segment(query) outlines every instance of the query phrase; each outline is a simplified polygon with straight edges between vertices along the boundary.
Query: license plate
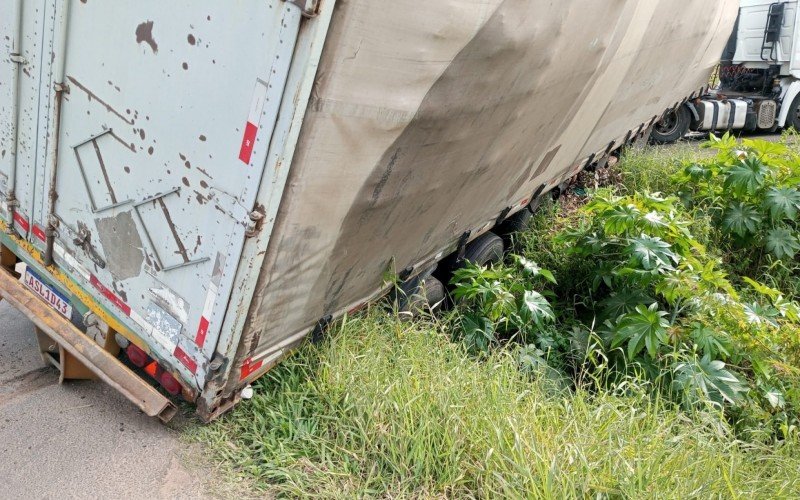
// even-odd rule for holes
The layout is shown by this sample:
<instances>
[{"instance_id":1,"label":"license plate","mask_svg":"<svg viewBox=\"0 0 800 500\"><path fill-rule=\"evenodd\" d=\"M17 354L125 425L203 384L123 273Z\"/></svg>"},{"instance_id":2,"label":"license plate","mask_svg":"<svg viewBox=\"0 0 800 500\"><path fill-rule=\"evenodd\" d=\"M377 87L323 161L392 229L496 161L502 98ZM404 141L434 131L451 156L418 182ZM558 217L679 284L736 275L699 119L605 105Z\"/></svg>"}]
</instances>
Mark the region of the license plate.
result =
<instances>
[{"instance_id":1,"label":"license plate","mask_svg":"<svg viewBox=\"0 0 800 500\"><path fill-rule=\"evenodd\" d=\"M61 314L67 318L71 318L73 309L70 303L64 296L47 285L34 273L30 269L26 268L23 279L23 283L31 290L42 298L52 307Z\"/></svg>"}]
</instances>

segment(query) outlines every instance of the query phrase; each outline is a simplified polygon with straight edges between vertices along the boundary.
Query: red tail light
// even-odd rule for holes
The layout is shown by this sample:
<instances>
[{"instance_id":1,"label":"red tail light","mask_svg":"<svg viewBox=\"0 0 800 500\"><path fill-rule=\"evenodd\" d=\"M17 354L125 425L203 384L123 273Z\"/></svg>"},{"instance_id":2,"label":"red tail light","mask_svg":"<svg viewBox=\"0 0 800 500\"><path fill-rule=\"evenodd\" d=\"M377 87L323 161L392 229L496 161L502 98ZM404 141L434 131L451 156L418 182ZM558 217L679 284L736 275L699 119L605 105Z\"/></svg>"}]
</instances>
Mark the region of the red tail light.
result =
<instances>
[{"instance_id":1,"label":"red tail light","mask_svg":"<svg viewBox=\"0 0 800 500\"><path fill-rule=\"evenodd\" d=\"M179 395L182 391L182 386L174 376L161 368L157 361L153 360L140 348L131 343L125 350L125 351L132 364L140 368L151 377L155 380L168 392L173 395Z\"/></svg>"},{"instance_id":2,"label":"red tail light","mask_svg":"<svg viewBox=\"0 0 800 500\"><path fill-rule=\"evenodd\" d=\"M159 378L159 381L162 387L168 392L173 395L177 395L181 393L182 388L179 382L168 372L164 371Z\"/></svg>"},{"instance_id":3,"label":"red tail light","mask_svg":"<svg viewBox=\"0 0 800 500\"><path fill-rule=\"evenodd\" d=\"M130 344L126 349L126 353L131 362L136 366L140 368L144 367L149 361L149 356L141 349L134 344Z\"/></svg>"}]
</instances>

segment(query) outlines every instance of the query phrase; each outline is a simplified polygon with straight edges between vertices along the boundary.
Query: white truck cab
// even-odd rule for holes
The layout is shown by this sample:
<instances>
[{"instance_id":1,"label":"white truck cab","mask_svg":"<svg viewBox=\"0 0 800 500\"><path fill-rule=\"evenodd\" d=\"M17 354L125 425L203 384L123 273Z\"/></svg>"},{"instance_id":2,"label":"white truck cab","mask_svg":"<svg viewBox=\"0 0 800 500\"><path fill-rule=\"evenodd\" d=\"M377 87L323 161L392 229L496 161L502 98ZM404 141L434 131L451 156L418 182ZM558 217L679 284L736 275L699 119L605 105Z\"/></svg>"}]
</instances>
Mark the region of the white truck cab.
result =
<instances>
[{"instance_id":1,"label":"white truck cab","mask_svg":"<svg viewBox=\"0 0 800 500\"><path fill-rule=\"evenodd\" d=\"M797 0L740 0L740 12L731 37L721 58L719 84L708 93L668 111L654 128L651 138L655 143L670 143L679 139L688 132L760 131L773 132L782 127L793 127L800 130L800 20Z\"/></svg>"}]
</instances>

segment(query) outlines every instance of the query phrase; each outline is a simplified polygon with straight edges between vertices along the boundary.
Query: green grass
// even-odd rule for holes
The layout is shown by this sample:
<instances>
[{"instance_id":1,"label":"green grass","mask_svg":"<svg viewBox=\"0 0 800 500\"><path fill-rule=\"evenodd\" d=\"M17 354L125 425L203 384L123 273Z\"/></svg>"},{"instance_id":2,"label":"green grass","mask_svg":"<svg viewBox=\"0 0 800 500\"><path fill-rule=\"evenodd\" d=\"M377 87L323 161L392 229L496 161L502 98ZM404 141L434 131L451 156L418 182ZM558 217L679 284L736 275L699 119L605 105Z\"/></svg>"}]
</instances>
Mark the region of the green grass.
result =
<instances>
[{"instance_id":1,"label":"green grass","mask_svg":"<svg viewBox=\"0 0 800 500\"><path fill-rule=\"evenodd\" d=\"M669 146L655 146L639 149L631 149L626 151L617 167L622 177L622 183L621 190L626 193L641 192L652 192L669 193L675 188L670 178L684 168L684 163L704 157L713 156L713 152L706 150L698 150L698 141L692 140Z\"/></svg>"},{"instance_id":2,"label":"green grass","mask_svg":"<svg viewBox=\"0 0 800 500\"><path fill-rule=\"evenodd\" d=\"M192 438L207 443L214 459L232 476L243 476L268 493L290 496L311 495L326 497L474 497L585 498L590 496L643 498L730 497L788 498L800 496L800 459L793 444L770 449L736 441L715 414L687 415L650 396L650 391L631 382L607 393L589 394L580 390L556 395L520 374L513 353L503 350L481 360L468 356L459 345L451 343L440 322L403 323L377 311L340 323L321 346L307 345L256 385L254 398L214 425L195 429Z\"/></svg>"},{"instance_id":3,"label":"green grass","mask_svg":"<svg viewBox=\"0 0 800 500\"><path fill-rule=\"evenodd\" d=\"M578 382L575 388L559 391L520 372L514 345L496 349L491 354L475 357L452 338L456 322L447 317L402 323L379 305L369 311L336 323L320 345L307 344L255 384L255 396L216 423L189 430L189 439L204 444L210 458L231 480L274 496L441 498L800 498L800 441L763 440L771 445L742 441L719 412L685 411L659 397L659 389L631 379L616 385ZM532 230L516 237L516 250L553 272L560 283L552 287L562 318L589 304L591 263L567 253L557 234L581 223L581 214L550 204L533 219ZM628 152L618 166L623 183L620 192L648 191L675 194L671 178L687 162L710 153L698 150L695 142L672 147ZM691 231L704 243L713 243L715 230L707 218L697 216ZM773 285L797 284L790 271L777 269L758 278Z\"/></svg>"}]
</instances>

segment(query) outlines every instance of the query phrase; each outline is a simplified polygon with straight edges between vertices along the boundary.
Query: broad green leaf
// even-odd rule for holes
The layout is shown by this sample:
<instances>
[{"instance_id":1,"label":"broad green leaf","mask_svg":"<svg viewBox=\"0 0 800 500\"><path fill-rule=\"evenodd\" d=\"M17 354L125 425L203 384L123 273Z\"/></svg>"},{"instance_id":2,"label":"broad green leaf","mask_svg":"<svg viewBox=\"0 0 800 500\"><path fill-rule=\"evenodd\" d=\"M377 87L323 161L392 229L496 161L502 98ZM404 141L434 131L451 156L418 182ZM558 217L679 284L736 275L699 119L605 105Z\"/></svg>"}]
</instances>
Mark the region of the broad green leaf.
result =
<instances>
[{"instance_id":1,"label":"broad green leaf","mask_svg":"<svg viewBox=\"0 0 800 500\"><path fill-rule=\"evenodd\" d=\"M599 304L602 309L602 319L609 319L613 320L623 315L629 314L635 311L637 306L643 305L650 306L656 301L640 290L624 289L622 291L613 293L608 297L600 302Z\"/></svg>"},{"instance_id":2,"label":"broad green leaf","mask_svg":"<svg viewBox=\"0 0 800 500\"><path fill-rule=\"evenodd\" d=\"M765 397L774 409L784 408L785 404L785 399L783 394L779 390L772 388L764 393Z\"/></svg>"},{"instance_id":3,"label":"broad green leaf","mask_svg":"<svg viewBox=\"0 0 800 500\"><path fill-rule=\"evenodd\" d=\"M557 284L554 276L551 271L542 268L535 262L520 256L514 256L515 260L519 263L522 268L524 273L530 276L542 276L550 282L554 284Z\"/></svg>"},{"instance_id":4,"label":"broad green leaf","mask_svg":"<svg viewBox=\"0 0 800 500\"><path fill-rule=\"evenodd\" d=\"M690 337L704 355L707 355L713 358L725 357L726 358L730 357L732 348L729 341L724 336L718 335L712 330L700 324L695 323L691 332Z\"/></svg>"},{"instance_id":5,"label":"broad green leaf","mask_svg":"<svg viewBox=\"0 0 800 500\"><path fill-rule=\"evenodd\" d=\"M646 270L669 270L673 268L673 263L677 263L679 260L678 256L671 250L671 245L660 238L656 237L652 237L642 234L639 238L630 238L630 243L626 250L627 253Z\"/></svg>"},{"instance_id":6,"label":"broad green leaf","mask_svg":"<svg viewBox=\"0 0 800 500\"><path fill-rule=\"evenodd\" d=\"M545 269L541 269L540 271L540 275L542 276L548 281L554 284L558 284L556 279L551 271Z\"/></svg>"},{"instance_id":7,"label":"broad green leaf","mask_svg":"<svg viewBox=\"0 0 800 500\"><path fill-rule=\"evenodd\" d=\"M495 332L493 323L487 318L477 315L464 315L461 319L465 344L470 352L486 352L495 339Z\"/></svg>"},{"instance_id":8,"label":"broad green leaf","mask_svg":"<svg viewBox=\"0 0 800 500\"><path fill-rule=\"evenodd\" d=\"M697 182L701 180L706 180L710 179L712 175L712 171L708 168L703 165L695 163L686 167L685 172L690 178L693 182Z\"/></svg>"},{"instance_id":9,"label":"broad green leaf","mask_svg":"<svg viewBox=\"0 0 800 500\"><path fill-rule=\"evenodd\" d=\"M774 300L780 296L780 291L773 288L769 287L750 278L743 275L742 279L745 283L749 284L755 291L762 295L769 297Z\"/></svg>"},{"instance_id":10,"label":"broad green leaf","mask_svg":"<svg viewBox=\"0 0 800 500\"><path fill-rule=\"evenodd\" d=\"M693 406L705 400L721 406L726 402L730 404L736 404L740 402L749 388L725 367L725 363L718 360L712 360L709 356L705 356L701 359L693 359L678 363L673 368L675 375L673 381L673 386L683 397L688 406Z\"/></svg>"},{"instance_id":11,"label":"broad green leaf","mask_svg":"<svg viewBox=\"0 0 800 500\"><path fill-rule=\"evenodd\" d=\"M736 202L729 206L723 215L722 226L724 230L738 235L743 238L757 233L758 229L762 222L763 218L757 209L744 203Z\"/></svg>"},{"instance_id":12,"label":"broad green leaf","mask_svg":"<svg viewBox=\"0 0 800 500\"><path fill-rule=\"evenodd\" d=\"M800 191L794 188L771 188L765 193L764 206L769 211L771 218L775 221L787 218L791 220L795 220L800 210Z\"/></svg>"},{"instance_id":13,"label":"broad green leaf","mask_svg":"<svg viewBox=\"0 0 800 500\"><path fill-rule=\"evenodd\" d=\"M768 324L777 327L780 326L776 320L780 313L779 311L770 306L763 306L756 302L743 305L746 318L749 323L756 325Z\"/></svg>"},{"instance_id":14,"label":"broad green leaf","mask_svg":"<svg viewBox=\"0 0 800 500\"><path fill-rule=\"evenodd\" d=\"M641 195L637 194L635 198L641 202L646 207L650 210L658 211L666 213L674 210L675 203L679 200L675 197L669 197L665 198L660 195L660 193L646 193Z\"/></svg>"},{"instance_id":15,"label":"broad green leaf","mask_svg":"<svg viewBox=\"0 0 800 500\"><path fill-rule=\"evenodd\" d=\"M735 137L730 134L730 132L726 132L721 139L710 132L708 141L701 143L701 148L714 149L724 152L730 151L737 146L737 141Z\"/></svg>"},{"instance_id":16,"label":"broad green leaf","mask_svg":"<svg viewBox=\"0 0 800 500\"><path fill-rule=\"evenodd\" d=\"M545 358L545 353L532 344L521 348L518 356L518 360L520 367L524 373L532 374L537 373L547 367L547 362Z\"/></svg>"},{"instance_id":17,"label":"broad green leaf","mask_svg":"<svg viewBox=\"0 0 800 500\"><path fill-rule=\"evenodd\" d=\"M786 228L778 228L770 230L767 234L765 246L766 250L779 259L792 259L800 250L800 243L793 232Z\"/></svg>"},{"instance_id":18,"label":"broad green leaf","mask_svg":"<svg viewBox=\"0 0 800 500\"><path fill-rule=\"evenodd\" d=\"M547 299L542 295L535 291L526 291L524 295L523 303L525 307L529 312L531 316L531 320L536 324L540 326L546 322L555 321L555 316Z\"/></svg>"},{"instance_id":19,"label":"broad green leaf","mask_svg":"<svg viewBox=\"0 0 800 500\"><path fill-rule=\"evenodd\" d=\"M749 157L731 168L727 171L724 186L739 195L753 195L764 185L768 169L760 160L754 157Z\"/></svg>"},{"instance_id":20,"label":"broad green leaf","mask_svg":"<svg viewBox=\"0 0 800 500\"><path fill-rule=\"evenodd\" d=\"M773 299L773 305L781 316L795 323L800 322L800 307L796 302L788 300L781 295Z\"/></svg>"},{"instance_id":21,"label":"broad green leaf","mask_svg":"<svg viewBox=\"0 0 800 500\"><path fill-rule=\"evenodd\" d=\"M624 206L620 205L615 206L608 210L602 213L602 217L604 221L604 229L607 234L612 235L618 235L634 229L638 220L641 216L641 212L633 205L628 204Z\"/></svg>"},{"instance_id":22,"label":"broad green leaf","mask_svg":"<svg viewBox=\"0 0 800 500\"><path fill-rule=\"evenodd\" d=\"M642 305L637 306L635 312L624 317L617 326L611 348L616 348L627 342L626 354L628 359L632 361L645 348L652 359L656 357L660 346L667 343L667 330L669 324L665 317L668 313L658 310L658 304L653 304L649 308Z\"/></svg>"},{"instance_id":23,"label":"broad green leaf","mask_svg":"<svg viewBox=\"0 0 800 500\"><path fill-rule=\"evenodd\" d=\"M746 147L759 157L774 157L784 155L788 152L787 147L783 144L777 142L760 139L746 139L742 141L742 145Z\"/></svg>"},{"instance_id":24,"label":"broad green leaf","mask_svg":"<svg viewBox=\"0 0 800 500\"><path fill-rule=\"evenodd\" d=\"M650 211L641 218L639 223L640 229L650 232L657 232L669 226L666 217L662 214L656 211Z\"/></svg>"}]
</instances>

